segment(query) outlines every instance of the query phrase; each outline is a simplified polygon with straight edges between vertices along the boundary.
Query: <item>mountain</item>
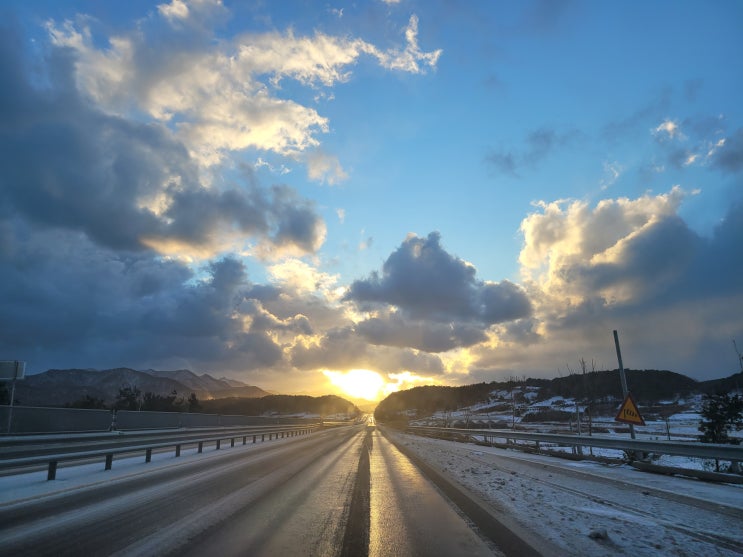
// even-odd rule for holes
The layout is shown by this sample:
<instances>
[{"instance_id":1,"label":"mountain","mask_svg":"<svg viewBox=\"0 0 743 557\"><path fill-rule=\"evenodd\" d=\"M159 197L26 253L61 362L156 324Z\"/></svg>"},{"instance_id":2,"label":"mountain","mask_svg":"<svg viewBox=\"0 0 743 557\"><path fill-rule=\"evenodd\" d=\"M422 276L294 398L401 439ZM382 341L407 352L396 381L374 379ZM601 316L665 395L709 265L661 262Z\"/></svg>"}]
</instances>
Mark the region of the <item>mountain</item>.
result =
<instances>
[{"instance_id":1,"label":"mountain","mask_svg":"<svg viewBox=\"0 0 743 557\"><path fill-rule=\"evenodd\" d=\"M227 391L236 387L250 387L243 382L223 379L216 379L207 374L197 375L189 370L182 369L182 370L167 371L147 370L144 373L157 377L169 378L179 382L189 389L195 392L200 391L204 392ZM227 396L240 396L236 394ZM251 388L257 389L256 386Z\"/></svg>"},{"instance_id":2,"label":"mountain","mask_svg":"<svg viewBox=\"0 0 743 557\"><path fill-rule=\"evenodd\" d=\"M149 392L159 395L168 395L174 391L187 398L193 392L202 401L217 398L237 397L244 398L253 398L265 396L269 394L258 387L246 385L240 381L216 379L207 374L197 375L188 370L162 371L153 370L139 371L127 368L117 368L108 370L70 369L64 370L52 369L39 374L29 375L16 383L15 401L19 404L29 406L63 406L88 396L102 400L111 405L116 399L120 388L128 386L137 388L143 393Z\"/></svg>"}]
</instances>

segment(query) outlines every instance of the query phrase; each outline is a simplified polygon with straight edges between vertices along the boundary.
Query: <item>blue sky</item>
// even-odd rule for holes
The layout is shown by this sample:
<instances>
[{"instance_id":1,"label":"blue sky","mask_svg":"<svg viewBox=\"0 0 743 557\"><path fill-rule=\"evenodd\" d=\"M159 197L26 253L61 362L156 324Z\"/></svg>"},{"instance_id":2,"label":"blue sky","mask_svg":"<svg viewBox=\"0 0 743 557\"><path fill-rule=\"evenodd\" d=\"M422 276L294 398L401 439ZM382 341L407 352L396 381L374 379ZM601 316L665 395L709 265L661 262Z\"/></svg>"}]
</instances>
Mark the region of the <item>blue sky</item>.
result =
<instances>
[{"instance_id":1,"label":"blue sky","mask_svg":"<svg viewBox=\"0 0 743 557\"><path fill-rule=\"evenodd\" d=\"M743 236L743 115L741 111L743 7L739 2L358 2L354 3L173 1L169 2L7 2L4 6L2 169L0 176L0 257L8 278L0 288L2 357L27 360L31 372L70 367L184 368L237 378L282 392L335 392L356 381L371 397L419 383L457 384L569 373L582 357L599 369L616 367L611 330L620 330L627 367L672 369L702 380L739 372L732 340L743 346L740 240Z\"/></svg>"}]
</instances>

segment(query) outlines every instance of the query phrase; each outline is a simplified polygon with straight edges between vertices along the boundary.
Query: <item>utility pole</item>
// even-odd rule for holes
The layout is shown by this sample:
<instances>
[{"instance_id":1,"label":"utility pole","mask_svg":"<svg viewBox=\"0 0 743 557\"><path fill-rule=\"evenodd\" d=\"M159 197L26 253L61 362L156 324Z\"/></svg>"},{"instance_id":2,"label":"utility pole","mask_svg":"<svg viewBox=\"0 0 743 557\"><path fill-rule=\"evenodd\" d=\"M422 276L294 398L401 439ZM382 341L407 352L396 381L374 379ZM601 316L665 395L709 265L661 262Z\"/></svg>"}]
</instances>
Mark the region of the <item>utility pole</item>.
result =
<instances>
[{"instance_id":1,"label":"utility pole","mask_svg":"<svg viewBox=\"0 0 743 557\"><path fill-rule=\"evenodd\" d=\"M617 330L614 330L613 333L615 344L619 367L620 376L623 393L623 397L626 398L628 394L628 388L624 369L622 359L619 341L618 334ZM629 424L631 438L634 439L636 438L633 424Z\"/></svg>"}]
</instances>

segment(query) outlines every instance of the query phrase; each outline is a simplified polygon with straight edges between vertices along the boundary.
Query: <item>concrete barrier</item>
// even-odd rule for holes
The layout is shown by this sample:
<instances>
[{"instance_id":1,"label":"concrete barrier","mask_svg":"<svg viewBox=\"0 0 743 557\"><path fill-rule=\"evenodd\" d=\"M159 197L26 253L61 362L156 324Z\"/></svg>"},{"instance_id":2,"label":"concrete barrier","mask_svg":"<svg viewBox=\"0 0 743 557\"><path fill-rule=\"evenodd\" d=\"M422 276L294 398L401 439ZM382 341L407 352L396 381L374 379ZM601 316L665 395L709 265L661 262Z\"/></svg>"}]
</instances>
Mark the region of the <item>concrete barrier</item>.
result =
<instances>
[{"instance_id":1,"label":"concrete barrier","mask_svg":"<svg viewBox=\"0 0 743 557\"><path fill-rule=\"evenodd\" d=\"M14 406L12 414L12 422L8 430L9 406L0 406L0 433L19 434L107 431L111 428L112 420L112 410L59 408Z\"/></svg>"}]
</instances>

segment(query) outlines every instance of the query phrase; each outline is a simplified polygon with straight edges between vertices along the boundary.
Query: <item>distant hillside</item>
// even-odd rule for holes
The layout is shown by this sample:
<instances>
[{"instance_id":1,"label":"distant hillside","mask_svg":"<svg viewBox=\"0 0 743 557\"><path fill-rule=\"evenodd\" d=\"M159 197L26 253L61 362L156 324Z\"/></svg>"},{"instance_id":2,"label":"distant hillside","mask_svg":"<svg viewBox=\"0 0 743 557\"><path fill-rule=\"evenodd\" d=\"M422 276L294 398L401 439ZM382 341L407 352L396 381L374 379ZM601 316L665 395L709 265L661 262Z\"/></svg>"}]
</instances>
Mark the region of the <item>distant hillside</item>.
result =
<instances>
[{"instance_id":1,"label":"distant hillside","mask_svg":"<svg viewBox=\"0 0 743 557\"><path fill-rule=\"evenodd\" d=\"M197 375L188 370L162 371L151 370L141 371L125 368L116 368L102 371L77 369L58 370L54 369L39 374L29 375L16 383L15 398L18 404L29 406L60 406L77 401L87 396L99 399L110 405L115 401L121 387L125 386L136 387L143 393L149 392L159 395L168 395L174 391L187 398L193 392L202 402L213 398L236 397L260 397L270 394L260 388L232 380L216 379L207 374Z\"/></svg>"},{"instance_id":2,"label":"distant hillside","mask_svg":"<svg viewBox=\"0 0 743 557\"><path fill-rule=\"evenodd\" d=\"M259 398L228 398L208 400L202 403L202 411L208 413L254 415L262 415L274 413L285 414L314 414L322 416L327 416L339 414L358 415L362 412L352 403L335 395L329 395L318 397L314 397L302 395L295 396L285 395L270 395Z\"/></svg>"},{"instance_id":3,"label":"distant hillside","mask_svg":"<svg viewBox=\"0 0 743 557\"><path fill-rule=\"evenodd\" d=\"M552 379L528 379L517 381L482 383L458 387L436 386L424 386L393 393L380 402L375 411L375 417L380 421L388 420L401 413L419 416L431 415L438 411L453 411L461 408L479 405L486 407L492 402L492 393L499 391L509 391L518 387L535 389L536 397L535 402L553 397L563 397L592 403L620 401L622 397L621 383L618 370L588 372L583 374L578 373ZM664 400L671 400L692 395L718 391L729 392L737 387L743 387L743 374L737 374L725 379L703 382L698 382L684 375L664 370L625 370L629 389L638 403L647 405Z\"/></svg>"}]
</instances>

